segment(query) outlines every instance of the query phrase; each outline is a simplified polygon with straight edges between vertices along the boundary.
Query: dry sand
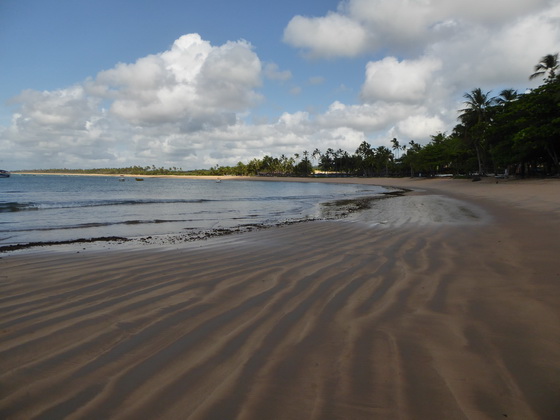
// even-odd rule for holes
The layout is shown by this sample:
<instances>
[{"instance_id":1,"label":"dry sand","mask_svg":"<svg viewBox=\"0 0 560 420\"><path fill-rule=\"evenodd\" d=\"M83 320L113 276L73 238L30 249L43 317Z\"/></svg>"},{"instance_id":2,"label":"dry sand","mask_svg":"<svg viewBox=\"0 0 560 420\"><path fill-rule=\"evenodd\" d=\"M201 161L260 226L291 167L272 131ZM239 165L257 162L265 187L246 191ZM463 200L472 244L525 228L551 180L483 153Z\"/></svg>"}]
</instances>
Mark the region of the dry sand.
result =
<instances>
[{"instance_id":1,"label":"dry sand","mask_svg":"<svg viewBox=\"0 0 560 420\"><path fill-rule=\"evenodd\" d=\"M560 419L560 181L492 181L352 179L343 182L363 182L415 188L410 195L379 201L369 210L347 220L311 222L190 244L175 250L50 251L3 254L0 263L0 418L5 419L475 419Z\"/></svg>"}]
</instances>

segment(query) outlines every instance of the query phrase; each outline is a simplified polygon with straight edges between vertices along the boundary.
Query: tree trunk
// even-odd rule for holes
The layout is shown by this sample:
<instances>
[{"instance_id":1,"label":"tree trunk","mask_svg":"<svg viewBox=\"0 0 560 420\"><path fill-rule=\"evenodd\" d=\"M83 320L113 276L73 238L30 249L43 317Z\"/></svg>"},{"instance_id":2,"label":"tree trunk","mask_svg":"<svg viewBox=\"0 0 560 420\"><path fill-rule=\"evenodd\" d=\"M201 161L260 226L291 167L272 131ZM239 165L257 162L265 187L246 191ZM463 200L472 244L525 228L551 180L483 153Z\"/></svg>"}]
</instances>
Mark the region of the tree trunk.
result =
<instances>
[{"instance_id":1,"label":"tree trunk","mask_svg":"<svg viewBox=\"0 0 560 420\"><path fill-rule=\"evenodd\" d=\"M479 175L483 175L484 173L481 156L480 147L477 142L475 145L475 149L477 157L479 170L478 173Z\"/></svg>"},{"instance_id":2,"label":"tree trunk","mask_svg":"<svg viewBox=\"0 0 560 420\"><path fill-rule=\"evenodd\" d=\"M545 149L551 158L556 169L556 173L559 174L560 174L560 164L558 155L555 150L548 145L547 145Z\"/></svg>"}]
</instances>

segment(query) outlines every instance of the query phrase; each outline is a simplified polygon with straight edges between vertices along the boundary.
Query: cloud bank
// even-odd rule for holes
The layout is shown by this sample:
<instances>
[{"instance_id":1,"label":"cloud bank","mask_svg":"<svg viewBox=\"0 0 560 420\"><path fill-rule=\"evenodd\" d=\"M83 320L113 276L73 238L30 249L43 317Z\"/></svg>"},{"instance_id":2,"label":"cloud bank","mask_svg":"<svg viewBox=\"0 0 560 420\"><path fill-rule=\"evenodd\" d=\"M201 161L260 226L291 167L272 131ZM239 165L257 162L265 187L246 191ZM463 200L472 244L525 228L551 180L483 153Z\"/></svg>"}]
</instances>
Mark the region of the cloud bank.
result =
<instances>
[{"instance_id":1,"label":"cloud bank","mask_svg":"<svg viewBox=\"0 0 560 420\"><path fill-rule=\"evenodd\" d=\"M250 122L253 111L265 100L261 89L265 83L284 83L292 78L292 70L271 62L262 62L250 42L242 40L213 45L197 34L187 34L176 40L167 51L139 58L135 63L121 63L75 85L53 91L25 90L11 101L17 108L9 127L0 127L0 148L10 151L13 169L59 167L90 167L142 165L175 166L190 169L234 164L267 154L277 155L331 148L352 151L365 139L374 145L388 145L391 138L424 142L439 131L450 130L455 123L463 93L477 87L487 90L513 87L519 89L529 86L528 76L542 55L556 52L560 43L560 2L540 0L453 1L435 0L347 0L341 2L337 10L318 17L295 16L285 25L284 41L302 53L302 60L352 60L357 57L373 57L365 66L359 94L353 103L334 102L315 115L302 111L282 114L265 123ZM309 83L323 85L328 81L321 75L314 75Z\"/></svg>"}]
</instances>

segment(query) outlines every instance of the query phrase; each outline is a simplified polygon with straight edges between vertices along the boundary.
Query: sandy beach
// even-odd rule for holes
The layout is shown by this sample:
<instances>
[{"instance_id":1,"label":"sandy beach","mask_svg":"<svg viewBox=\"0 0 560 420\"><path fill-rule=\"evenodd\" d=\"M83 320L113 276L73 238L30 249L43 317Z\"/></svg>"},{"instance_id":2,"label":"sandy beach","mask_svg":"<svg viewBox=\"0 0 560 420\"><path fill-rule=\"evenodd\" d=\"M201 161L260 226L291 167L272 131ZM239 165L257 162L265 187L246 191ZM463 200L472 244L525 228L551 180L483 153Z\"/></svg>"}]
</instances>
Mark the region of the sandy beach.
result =
<instances>
[{"instance_id":1,"label":"sandy beach","mask_svg":"<svg viewBox=\"0 0 560 420\"><path fill-rule=\"evenodd\" d=\"M83 249L46 249L0 254L0 419L318 419L560 419L560 180L485 180L481 182L446 179L320 179L324 182L358 182L412 189L407 195L376 201L370 209L343 220L308 222L185 244L175 249L114 247L109 250Z\"/></svg>"}]
</instances>

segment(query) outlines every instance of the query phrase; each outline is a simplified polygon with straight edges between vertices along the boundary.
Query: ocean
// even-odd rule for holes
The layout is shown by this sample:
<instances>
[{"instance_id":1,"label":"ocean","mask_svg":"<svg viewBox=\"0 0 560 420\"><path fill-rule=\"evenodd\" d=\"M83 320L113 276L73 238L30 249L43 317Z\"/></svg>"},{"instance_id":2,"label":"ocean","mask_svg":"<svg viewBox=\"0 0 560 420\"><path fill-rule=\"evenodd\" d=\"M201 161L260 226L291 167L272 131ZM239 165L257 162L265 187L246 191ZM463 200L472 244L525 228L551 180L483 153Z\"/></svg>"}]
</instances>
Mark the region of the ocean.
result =
<instances>
[{"instance_id":1,"label":"ocean","mask_svg":"<svg viewBox=\"0 0 560 420\"><path fill-rule=\"evenodd\" d=\"M388 190L377 186L326 183L250 181L221 179L221 182L205 179L167 178L144 178L141 182L127 176L123 182L115 176L34 175L13 174L10 178L0 179L0 247L33 243L46 243L110 237L136 238L172 235L183 240L192 240L212 234L328 217L332 217L332 213L326 216L324 203L367 196L379 195Z\"/></svg>"}]
</instances>

